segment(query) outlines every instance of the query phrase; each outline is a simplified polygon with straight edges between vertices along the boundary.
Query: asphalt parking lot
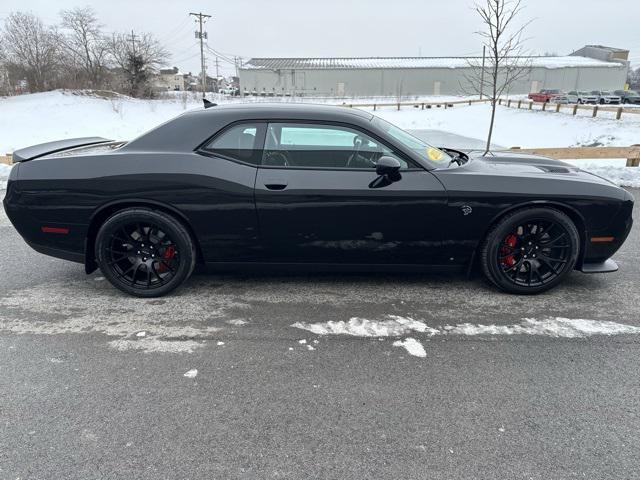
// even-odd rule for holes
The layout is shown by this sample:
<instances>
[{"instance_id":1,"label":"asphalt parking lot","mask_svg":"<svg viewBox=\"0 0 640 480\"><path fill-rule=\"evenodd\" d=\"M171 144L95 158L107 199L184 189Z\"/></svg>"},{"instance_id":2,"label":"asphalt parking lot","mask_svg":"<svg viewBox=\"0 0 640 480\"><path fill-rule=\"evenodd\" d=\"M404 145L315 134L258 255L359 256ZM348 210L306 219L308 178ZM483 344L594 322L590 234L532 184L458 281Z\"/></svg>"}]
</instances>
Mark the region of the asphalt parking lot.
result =
<instances>
[{"instance_id":1,"label":"asphalt parking lot","mask_svg":"<svg viewBox=\"0 0 640 480\"><path fill-rule=\"evenodd\" d=\"M291 325L297 323L342 325L354 317L376 321L409 317L441 332L462 323L503 326L519 325L526 319L566 318L613 322L640 327L640 234L637 225L616 258L621 268L616 274L588 276L575 272L561 288L536 297L509 296L492 290L479 277L471 280L456 275L237 274L197 275L173 296L151 300L134 299L117 292L97 273L85 277L82 266L48 258L29 249L1 213L0 227L0 479L262 479L266 478L397 479L636 479L640 470L640 336L636 333L567 338L544 334L435 335L418 329L397 338L318 334ZM422 344L425 356L417 356L394 343L409 336Z\"/></svg>"}]
</instances>

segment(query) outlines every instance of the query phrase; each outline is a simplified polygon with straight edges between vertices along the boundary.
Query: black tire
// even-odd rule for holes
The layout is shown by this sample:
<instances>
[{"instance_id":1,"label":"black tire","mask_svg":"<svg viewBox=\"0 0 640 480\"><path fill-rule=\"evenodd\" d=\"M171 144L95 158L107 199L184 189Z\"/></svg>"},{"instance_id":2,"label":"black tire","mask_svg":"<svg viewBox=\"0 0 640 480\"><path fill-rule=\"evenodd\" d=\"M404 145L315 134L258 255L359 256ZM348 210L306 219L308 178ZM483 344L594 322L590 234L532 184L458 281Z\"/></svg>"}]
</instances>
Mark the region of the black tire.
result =
<instances>
[{"instance_id":1,"label":"black tire","mask_svg":"<svg viewBox=\"0 0 640 480\"><path fill-rule=\"evenodd\" d=\"M179 287L192 273L196 263L196 251L193 239L182 223L166 213L148 208L131 208L117 212L106 220L97 233L95 249L98 264L104 276L113 286L130 295L147 298L162 296Z\"/></svg>"},{"instance_id":2,"label":"black tire","mask_svg":"<svg viewBox=\"0 0 640 480\"><path fill-rule=\"evenodd\" d=\"M575 225L569 217L561 211L551 208L530 207L512 212L500 219L487 235L481 247L480 258L483 271L489 282L505 292L520 294L537 294L557 286L574 268L580 251L580 237Z\"/></svg>"}]
</instances>

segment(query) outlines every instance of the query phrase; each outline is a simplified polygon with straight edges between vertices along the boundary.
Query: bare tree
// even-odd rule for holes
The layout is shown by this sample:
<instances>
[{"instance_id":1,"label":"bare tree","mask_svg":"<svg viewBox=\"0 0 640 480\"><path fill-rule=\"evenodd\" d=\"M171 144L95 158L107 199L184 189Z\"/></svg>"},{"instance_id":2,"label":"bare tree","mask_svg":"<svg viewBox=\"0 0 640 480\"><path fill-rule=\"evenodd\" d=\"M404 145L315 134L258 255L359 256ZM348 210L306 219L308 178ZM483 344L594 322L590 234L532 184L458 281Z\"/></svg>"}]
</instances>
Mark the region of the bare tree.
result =
<instances>
[{"instance_id":1,"label":"bare tree","mask_svg":"<svg viewBox=\"0 0 640 480\"><path fill-rule=\"evenodd\" d=\"M5 21L3 34L1 40L7 60L7 67L21 72L27 80L30 91L42 91L55 87L60 56L60 36L54 28L45 26L39 18L30 13L15 12L10 14Z\"/></svg>"},{"instance_id":2,"label":"bare tree","mask_svg":"<svg viewBox=\"0 0 640 480\"><path fill-rule=\"evenodd\" d=\"M71 62L79 71L79 86L97 88L101 87L107 70L108 54L108 42L102 31L102 27L97 18L95 11L90 7L78 7L71 10L62 10L60 14L62 21L62 26L66 31L63 37L64 47L67 54L67 61Z\"/></svg>"},{"instance_id":3,"label":"bare tree","mask_svg":"<svg viewBox=\"0 0 640 480\"><path fill-rule=\"evenodd\" d=\"M485 0L484 3L475 4L474 9L482 19L485 29L476 33L483 38L483 45L489 53L483 66L478 59L469 60L469 73L465 75L466 88L473 90L476 94L488 96L491 106L491 116L485 151L485 155L489 152L492 138L497 104L503 93L508 92L515 83L530 74L531 62L525 53L522 37L524 30L530 21L519 26L515 25L515 21L522 9L521 0Z\"/></svg>"},{"instance_id":4,"label":"bare tree","mask_svg":"<svg viewBox=\"0 0 640 480\"><path fill-rule=\"evenodd\" d=\"M136 97L153 95L150 84L151 76L156 73L161 66L166 65L170 55L166 49L150 34L133 35L133 31L131 35L119 33L113 35L109 42L108 50L115 64L121 71L125 85L128 94Z\"/></svg>"}]
</instances>

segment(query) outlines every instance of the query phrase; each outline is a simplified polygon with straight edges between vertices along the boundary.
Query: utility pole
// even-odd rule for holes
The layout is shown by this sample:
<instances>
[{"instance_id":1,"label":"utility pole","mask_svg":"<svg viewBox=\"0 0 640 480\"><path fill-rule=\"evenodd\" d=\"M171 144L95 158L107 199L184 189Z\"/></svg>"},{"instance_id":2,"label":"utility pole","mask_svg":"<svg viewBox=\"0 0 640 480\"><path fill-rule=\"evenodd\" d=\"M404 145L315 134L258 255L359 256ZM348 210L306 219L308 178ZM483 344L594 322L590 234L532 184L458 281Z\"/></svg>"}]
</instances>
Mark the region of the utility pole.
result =
<instances>
[{"instance_id":1,"label":"utility pole","mask_svg":"<svg viewBox=\"0 0 640 480\"><path fill-rule=\"evenodd\" d=\"M137 36L132 29L129 39L131 41L132 45L132 52L134 58L136 54L135 48Z\"/></svg>"},{"instance_id":2,"label":"utility pole","mask_svg":"<svg viewBox=\"0 0 640 480\"><path fill-rule=\"evenodd\" d=\"M200 42L201 64L202 88L202 97L205 98L206 90L206 70L204 54L204 39L207 39L207 32L203 32L203 24L207 18L211 18L211 15L207 15L202 13L194 13L190 12L189 15L196 17L199 24L199 30L195 32L195 37L199 38Z\"/></svg>"},{"instance_id":3,"label":"utility pole","mask_svg":"<svg viewBox=\"0 0 640 480\"><path fill-rule=\"evenodd\" d=\"M219 60L217 54L215 58L216 72L216 79L220 78L219 77Z\"/></svg>"},{"instance_id":4,"label":"utility pole","mask_svg":"<svg viewBox=\"0 0 640 480\"><path fill-rule=\"evenodd\" d=\"M482 68L481 72L480 93L480 99L482 100L483 96L484 78L485 65L486 47L484 44L483 47Z\"/></svg>"}]
</instances>

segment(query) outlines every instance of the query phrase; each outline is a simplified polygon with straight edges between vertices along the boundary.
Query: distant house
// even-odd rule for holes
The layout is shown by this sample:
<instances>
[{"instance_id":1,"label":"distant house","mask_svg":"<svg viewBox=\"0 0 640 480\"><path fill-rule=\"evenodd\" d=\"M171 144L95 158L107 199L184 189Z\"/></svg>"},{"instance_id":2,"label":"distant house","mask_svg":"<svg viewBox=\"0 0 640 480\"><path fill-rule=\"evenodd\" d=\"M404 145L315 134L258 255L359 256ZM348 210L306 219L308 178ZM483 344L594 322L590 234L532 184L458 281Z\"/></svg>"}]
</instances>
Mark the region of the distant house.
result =
<instances>
[{"instance_id":1,"label":"distant house","mask_svg":"<svg viewBox=\"0 0 640 480\"><path fill-rule=\"evenodd\" d=\"M167 69L161 69L155 79L153 84L154 88L160 91L185 91L185 74L181 73L177 67Z\"/></svg>"},{"instance_id":2,"label":"distant house","mask_svg":"<svg viewBox=\"0 0 640 480\"><path fill-rule=\"evenodd\" d=\"M212 77L207 74L206 81L206 88L208 92L218 92L222 89L227 88L228 82L226 78L222 76L216 77ZM200 80L201 76L198 76L198 84L201 84Z\"/></svg>"}]
</instances>

